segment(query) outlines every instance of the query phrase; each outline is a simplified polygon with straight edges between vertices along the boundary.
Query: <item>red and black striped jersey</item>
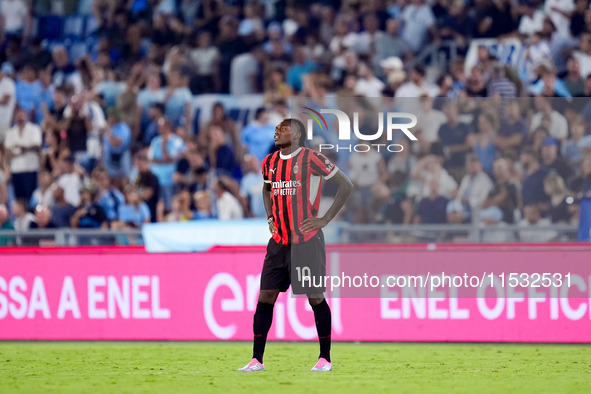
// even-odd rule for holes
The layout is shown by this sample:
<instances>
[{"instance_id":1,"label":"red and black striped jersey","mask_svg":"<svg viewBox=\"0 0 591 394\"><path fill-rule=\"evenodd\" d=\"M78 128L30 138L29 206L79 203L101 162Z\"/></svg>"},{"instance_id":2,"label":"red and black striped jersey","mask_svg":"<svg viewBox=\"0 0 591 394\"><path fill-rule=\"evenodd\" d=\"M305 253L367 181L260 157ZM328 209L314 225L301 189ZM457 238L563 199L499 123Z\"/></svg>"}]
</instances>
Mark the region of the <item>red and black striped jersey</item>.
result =
<instances>
[{"instance_id":1,"label":"red and black striped jersey","mask_svg":"<svg viewBox=\"0 0 591 394\"><path fill-rule=\"evenodd\" d=\"M275 152L265 157L262 164L263 181L270 184L273 215L277 232L273 236L276 242L284 244L296 244L310 240L318 231L304 233L299 230L300 223L306 219L316 217L319 205L322 179L329 179L334 176L339 169L333 163L320 153L304 147L300 147L289 155L282 155L280 151Z\"/></svg>"}]
</instances>

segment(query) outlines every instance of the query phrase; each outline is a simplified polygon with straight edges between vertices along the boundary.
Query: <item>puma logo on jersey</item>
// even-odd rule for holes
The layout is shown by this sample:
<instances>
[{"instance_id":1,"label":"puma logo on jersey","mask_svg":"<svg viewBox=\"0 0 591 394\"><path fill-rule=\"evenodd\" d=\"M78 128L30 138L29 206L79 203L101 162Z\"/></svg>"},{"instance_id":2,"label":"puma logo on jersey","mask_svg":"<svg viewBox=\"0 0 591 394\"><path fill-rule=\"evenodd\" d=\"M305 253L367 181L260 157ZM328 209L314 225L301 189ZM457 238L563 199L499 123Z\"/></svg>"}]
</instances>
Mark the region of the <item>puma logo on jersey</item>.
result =
<instances>
[{"instance_id":1,"label":"puma logo on jersey","mask_svg":"<svg viewBox=\"0 0 591 394\"><path fill-rule=\"evenodd\" d=\"M274 174L276 170L276 167L275 169L271 169L268 171L270 171Z\"/></svg>"}]
</instances>

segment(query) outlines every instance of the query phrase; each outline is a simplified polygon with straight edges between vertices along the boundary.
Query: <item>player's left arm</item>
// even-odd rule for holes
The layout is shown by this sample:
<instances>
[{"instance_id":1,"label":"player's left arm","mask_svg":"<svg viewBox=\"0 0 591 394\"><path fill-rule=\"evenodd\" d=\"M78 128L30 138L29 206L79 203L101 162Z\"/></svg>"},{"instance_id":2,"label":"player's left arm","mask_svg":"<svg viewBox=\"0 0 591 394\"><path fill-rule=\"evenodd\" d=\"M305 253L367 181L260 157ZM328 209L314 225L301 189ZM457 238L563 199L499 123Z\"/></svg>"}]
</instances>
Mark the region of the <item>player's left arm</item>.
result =
<instances>
[{"instance_id":1,"label":"player's left arm","mask_svg":"<svg viewBox=\"0 0 591 394\"><path fill-rule=\"evenodd\" d=\"M300 231L305 232L315 231L324 227L335 217L345 204L352 191L354 186L348 177L341 171L337 170L331 178L327 180L336 184L338 188L338 190L334 200L331 206L323 217L319 217L307 219L300 224Z\"/></svg>"}]
</instances>

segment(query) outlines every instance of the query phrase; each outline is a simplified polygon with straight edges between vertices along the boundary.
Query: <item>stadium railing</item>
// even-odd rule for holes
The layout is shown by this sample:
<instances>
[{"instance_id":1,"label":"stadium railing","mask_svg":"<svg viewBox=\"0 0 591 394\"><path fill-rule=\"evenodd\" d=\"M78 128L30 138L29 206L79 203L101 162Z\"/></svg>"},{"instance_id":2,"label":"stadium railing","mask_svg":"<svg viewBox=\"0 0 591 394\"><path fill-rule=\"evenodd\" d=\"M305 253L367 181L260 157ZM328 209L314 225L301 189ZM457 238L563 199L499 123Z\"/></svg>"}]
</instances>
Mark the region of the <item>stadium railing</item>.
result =
<instances>
[{"instance_id":1,"label":"stadium railing","mask_svg":"<svg viewBox=\"0 0 591 394\"><path fill-rule=\"evenodd\" d=\"M99 246L122 245L142 245L143 241L141 233L141 229L123 230L118 231L94 229L36 229L25 232L17 232L9 230L0 230L0 245L13 246L81 246L92 245Z\"/></svg>"},{"instance_id":2,"label":"stadium railing","mask_svg":"<svg viewBox=\"0 0 591 394\"><path fill-rule=\"evenodd\" d=\"M337 243L345 244L356 243L423 243L427 242L446 243L492 243L515 242L572 242L577 240L578 226L565 224L535 227L523 227L516 225L490 226L482 226L469 224L453 225L446 224L430 225L426 224L416 225L367 225L340 223L335 223L336 236L330 238ZM51 229L39 230L35 229L24 232L17 232L9 230L0 230L0 245L17 246L78 246L95 245L99 246L124 245L144 245L141 229L122 230L118 231L94 229Z\"/></svg>"}]
</instances>

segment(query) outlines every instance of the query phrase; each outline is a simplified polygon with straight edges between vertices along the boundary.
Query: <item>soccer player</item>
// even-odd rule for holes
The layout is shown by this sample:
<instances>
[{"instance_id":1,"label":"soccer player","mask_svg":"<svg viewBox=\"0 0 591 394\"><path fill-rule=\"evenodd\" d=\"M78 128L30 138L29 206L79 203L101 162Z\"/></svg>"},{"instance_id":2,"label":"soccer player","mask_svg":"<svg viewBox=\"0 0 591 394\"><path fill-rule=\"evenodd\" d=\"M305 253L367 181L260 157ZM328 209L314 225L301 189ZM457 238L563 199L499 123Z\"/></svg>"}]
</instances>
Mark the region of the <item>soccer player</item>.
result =
<instances>
[{"instance_id":1,"label":"soccer player","mask_svg":"<svg viewBox=\"0 0 591 394\"><path fill-rule=\"evenodd\" d=\"M274 304L280 292L285 292L291 284L294 294L306 294L313 310L320 344L320 353L318 361L311 371L332 371L330 354L331 342L331 311L323 295L325 288L310 278L324 278L326 271L326 259L324 239L321 229L327 225L343 207L354 187L348 177L323 155L304 147L306 132L303 123L297 119L285 119L276 127L274 135L275 144L280 150L265 157L262 167L264 181L263 198L272 237L269 241L261 275L260 291L253 326L254 335L253 360L239 371L264 371L263 356L268 332L272 324ZM334 202L323 217L317 217L322 178L335 183L338 189Z\"/></svg>"}]
</instances>

